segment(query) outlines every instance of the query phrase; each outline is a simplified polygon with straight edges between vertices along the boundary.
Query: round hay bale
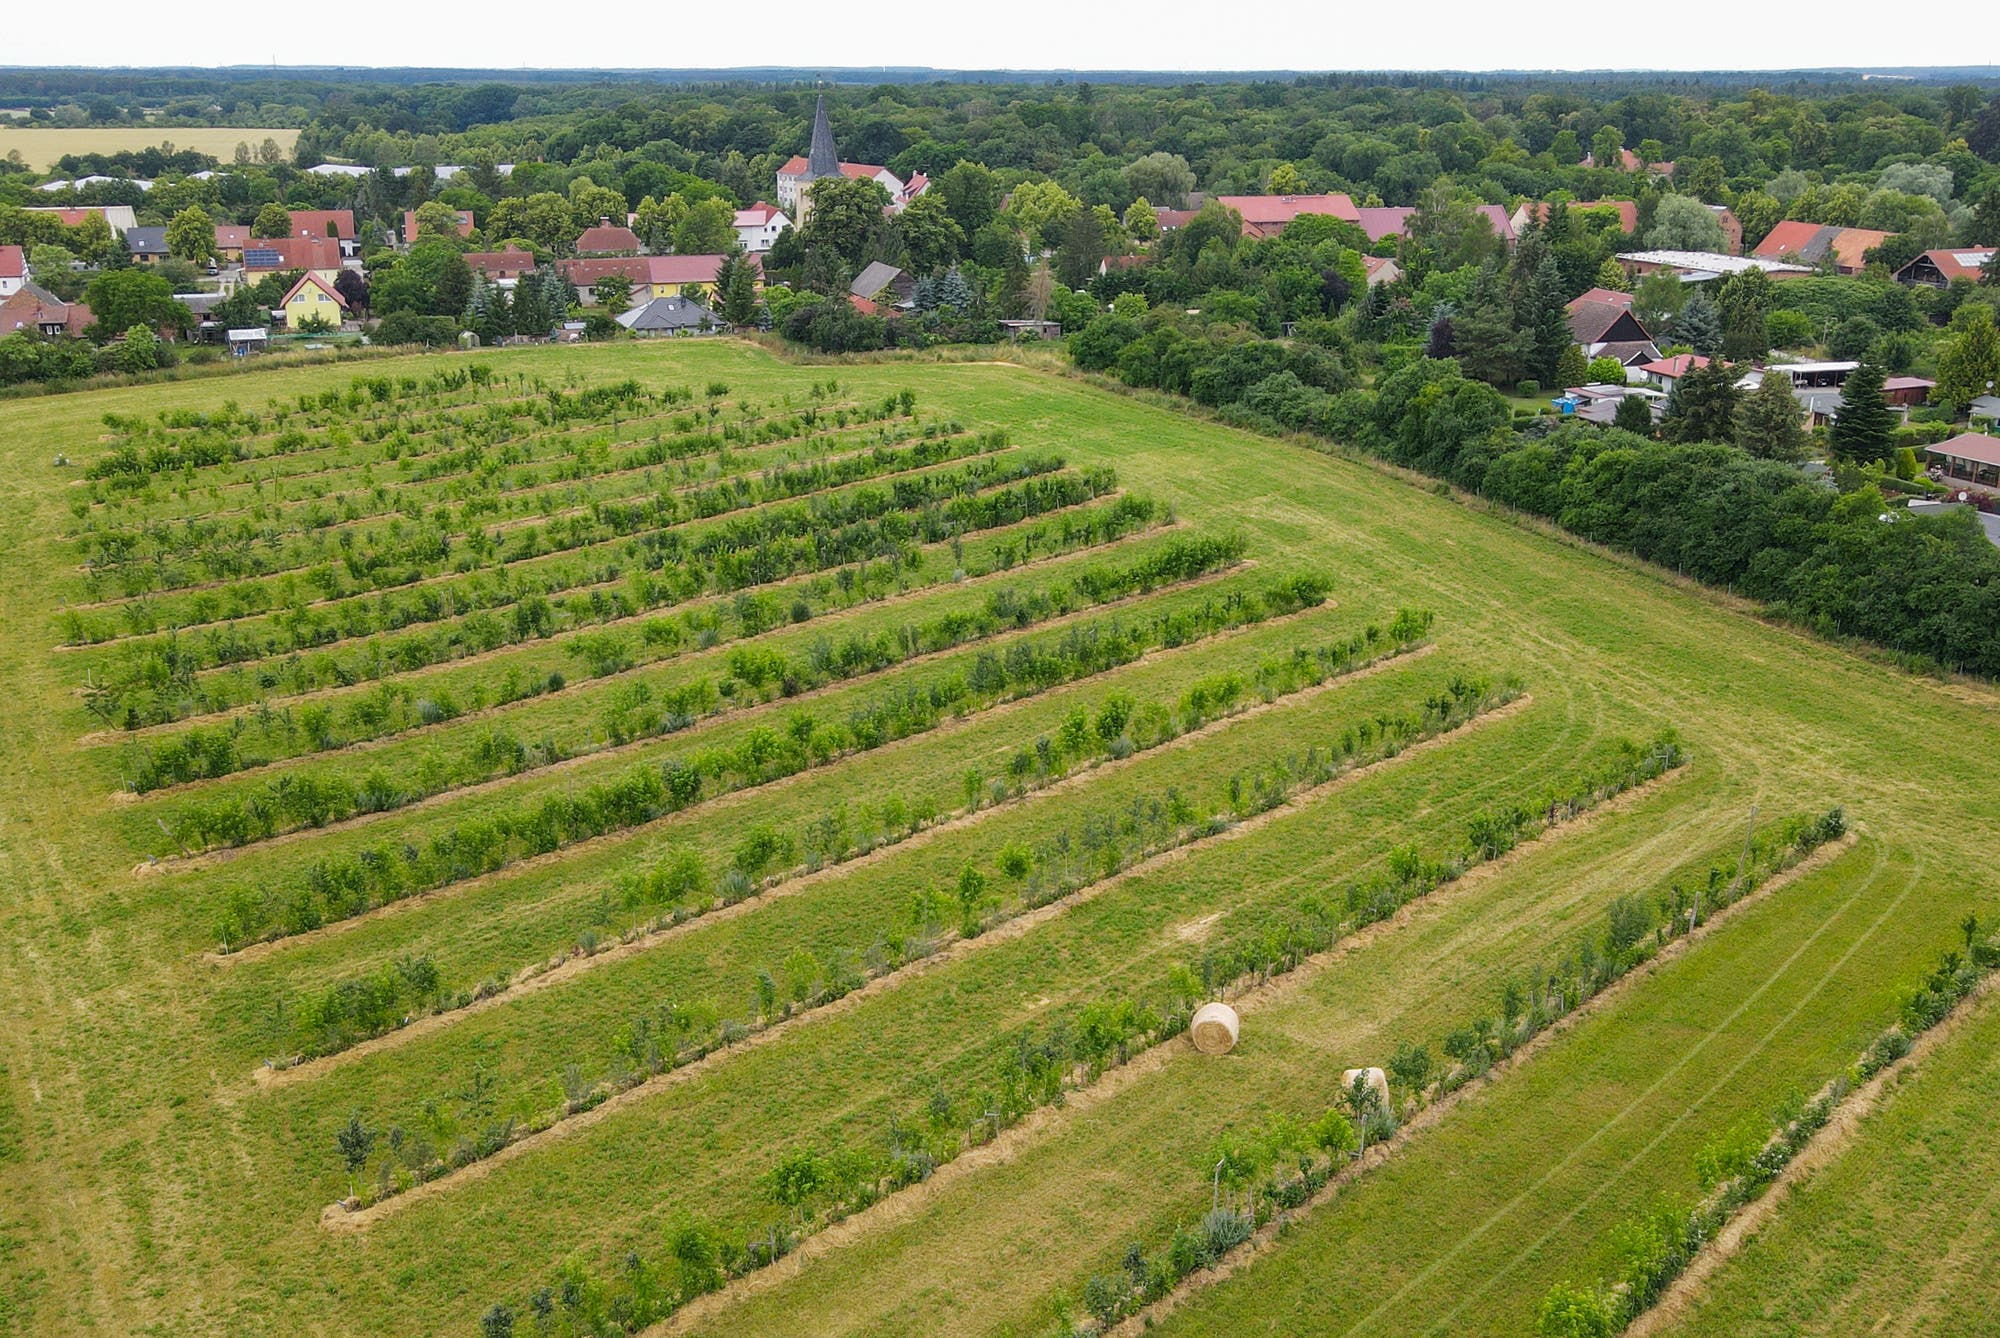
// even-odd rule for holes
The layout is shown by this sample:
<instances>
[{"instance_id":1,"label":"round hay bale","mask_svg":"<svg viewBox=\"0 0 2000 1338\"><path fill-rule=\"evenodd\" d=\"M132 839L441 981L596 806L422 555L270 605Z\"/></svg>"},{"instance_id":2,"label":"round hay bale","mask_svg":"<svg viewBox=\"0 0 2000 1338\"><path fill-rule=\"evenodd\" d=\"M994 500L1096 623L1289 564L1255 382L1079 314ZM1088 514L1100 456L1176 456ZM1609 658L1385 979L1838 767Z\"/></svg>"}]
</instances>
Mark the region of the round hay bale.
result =
<instances>
[{"instance_id":1,"label":"round hay bale","mask_svg":"<svg viewBox=\"0 0 2000 1338\"><path fill-rule=\"evenodd\" d=\"M1390 1111L1390 1091L1384 1070L1374 1067L1363 1068L1352 1068L1344 1071L1341 1081L1343 1093L1352 1091L1356 1077L1363 1077L1367 1087L1375 1092L1379 1099L1381 1111Z\"/></svg>"},{"instance_id":2,"label":"round hay bale","mask_svg":"<svg viewBox=\"0 0 2000 1338\"><path fill-rule=\"evenodd\" d=\"M1240 1020L1235 1010L1224 1002L1209 1002L1196 1011L1191 1020L1189 1030L1192 1043L1202 1054L1221 1055L1232 1051L1238 1040L1240 1029Z\"/></svg>"}]
</instances>

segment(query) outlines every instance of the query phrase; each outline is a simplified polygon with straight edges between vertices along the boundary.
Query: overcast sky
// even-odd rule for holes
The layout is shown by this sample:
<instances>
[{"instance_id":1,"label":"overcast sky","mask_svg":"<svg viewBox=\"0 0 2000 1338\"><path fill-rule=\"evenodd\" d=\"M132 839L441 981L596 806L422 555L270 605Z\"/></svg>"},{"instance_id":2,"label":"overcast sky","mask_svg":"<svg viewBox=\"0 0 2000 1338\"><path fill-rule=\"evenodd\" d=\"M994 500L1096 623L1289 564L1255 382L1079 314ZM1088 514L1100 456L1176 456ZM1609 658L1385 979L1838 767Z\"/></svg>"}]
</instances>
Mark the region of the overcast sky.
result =
<instances>
[{"instance_id":1,"label":"overcast sky","mask_svg":"<svg viewBox=\"0 0 2000 1338\"><path fill-rule=\"evenodd\" d=\"M1738 11L1722 5L1621 6L1597 0L1432 0L1422 5L1288 0L1241 3L1090 4L1069 0L1019 0L982 4L903 0L839 3L769 0L700 5L612 0L582 9L497 0L473 8L454 4L175 10L149 0L95 0L80 9L43 0L15 0L0 30L0 63L12 65L351 65L457 67L930 66L948 68L1235 70L1266 69L1740 69L2000 63L1989 2L1932 0L1918 18L1854 0L1822 0L1779 22L1769 10Z\"/></svg>"}]
</instances>

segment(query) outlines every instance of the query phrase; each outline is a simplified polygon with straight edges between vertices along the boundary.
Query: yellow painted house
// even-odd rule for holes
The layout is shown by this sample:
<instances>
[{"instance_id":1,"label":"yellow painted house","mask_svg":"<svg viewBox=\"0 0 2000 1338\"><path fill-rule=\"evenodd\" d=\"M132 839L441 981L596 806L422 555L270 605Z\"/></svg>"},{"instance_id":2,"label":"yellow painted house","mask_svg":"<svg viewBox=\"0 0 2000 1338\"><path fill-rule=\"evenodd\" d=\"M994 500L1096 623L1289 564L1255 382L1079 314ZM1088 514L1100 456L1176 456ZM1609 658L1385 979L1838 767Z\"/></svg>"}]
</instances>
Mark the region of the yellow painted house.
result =
<instances>
[{"instance_id":1,"label":"yellow painted house","mask_svg":"<svg viewBox=\"0 0 2000 1338\"><path fill-rule=\"evenodd\" d=\"M316 273L309 271L301 276L285 296L281 304L288 330L297 331L312 323L315 316L323 320L329 329L339 329L347 313L347 303L335 288Z\"/></svg>"}]
</instances>

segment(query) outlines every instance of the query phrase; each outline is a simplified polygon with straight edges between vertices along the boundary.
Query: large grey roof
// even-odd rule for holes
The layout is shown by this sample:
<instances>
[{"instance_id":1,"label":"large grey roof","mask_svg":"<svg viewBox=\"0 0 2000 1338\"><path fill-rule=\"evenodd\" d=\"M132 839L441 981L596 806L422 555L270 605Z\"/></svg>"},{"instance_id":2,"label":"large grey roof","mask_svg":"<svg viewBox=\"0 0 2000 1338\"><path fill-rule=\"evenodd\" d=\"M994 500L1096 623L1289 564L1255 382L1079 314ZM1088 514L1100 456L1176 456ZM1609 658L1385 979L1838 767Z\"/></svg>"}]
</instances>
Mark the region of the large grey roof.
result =
<instances>
[{"instance_id":1,"label":"large grey roof","mask_svg":"<svg viewBox=\"0 0 2000 1338\"><path fill-rule=\"evenodd\" d=\"M640 307L630 310L615 319L628 330L658 332L720 327L723 323L712 310L688 298L676 295L660 297Z\"/></svg>"},{"instance_id":2,"label":"large grey roof","mask_svg":"<svg viewBox=\"0 0 2000 1338\"><path fill-rule=\"evenodd\" d=\"M903 272L897 267L879 260L871 262L856 276L850 286L850 294L867 299L872 299L902 276Z\"/></svg>"}]
</instances>

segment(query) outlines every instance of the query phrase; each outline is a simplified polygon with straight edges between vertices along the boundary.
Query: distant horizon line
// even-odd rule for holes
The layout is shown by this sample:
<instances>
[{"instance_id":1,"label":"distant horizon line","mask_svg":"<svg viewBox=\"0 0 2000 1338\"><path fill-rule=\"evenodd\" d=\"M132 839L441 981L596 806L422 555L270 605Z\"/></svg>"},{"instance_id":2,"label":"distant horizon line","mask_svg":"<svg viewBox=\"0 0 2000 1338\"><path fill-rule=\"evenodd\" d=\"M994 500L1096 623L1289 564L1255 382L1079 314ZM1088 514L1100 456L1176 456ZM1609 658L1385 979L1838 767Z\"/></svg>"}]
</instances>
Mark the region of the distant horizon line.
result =
<instances>
[{"instance_id":1,"label":"distant horizon line","mask_svg":"<svg viewBox=\"0 0 2000 1338\"><path fill-rule=\"evenodd\" d=\"M517 73L631 76L851 76L912 75L1008 77L1221 76L1236 78L1292 78L1331 75L1542 76L1717 75L1837 75L1911 77L1952 74L2000 76L2000 64L1876 65L1812 65L1781 67L1502 67L1484 68L1371 66L1304 68L1093 66L979 67L912 64L831 65L784 64L659 66L374 64L362 62L289 64L240 61L223 64L160 63L154 64L0 63L0 74L48 72L147 73L201 72L216 73L266 72L308 74L318 72L442 73L468 75Z\"/></svg>"}]
</instances>

